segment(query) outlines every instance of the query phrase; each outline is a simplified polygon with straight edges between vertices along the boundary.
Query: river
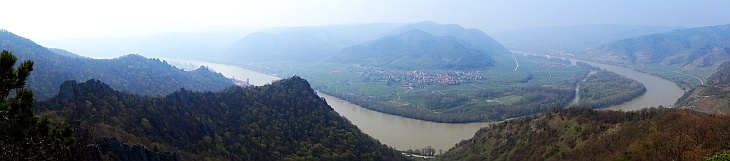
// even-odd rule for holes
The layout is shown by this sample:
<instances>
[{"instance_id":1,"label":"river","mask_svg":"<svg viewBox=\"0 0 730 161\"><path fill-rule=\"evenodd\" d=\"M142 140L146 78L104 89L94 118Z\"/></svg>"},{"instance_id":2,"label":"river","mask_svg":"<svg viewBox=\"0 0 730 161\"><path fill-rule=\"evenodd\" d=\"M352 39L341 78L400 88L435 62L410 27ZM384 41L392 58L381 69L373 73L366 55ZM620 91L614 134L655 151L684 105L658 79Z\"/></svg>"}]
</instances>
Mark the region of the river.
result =
<instances>
[{"instance_id":1,"label":"river","mask_svg":"<svg viewBox=\"0 0 730 161\"><path fill-rule=\"evenodd\" d=\"M414 149L430 146L435 149L447 150L462 140L473 137L476 131L496 122L486 122L459 124L439 123L408 118L373 111L323 93L319 93L335 111L349 120L365 133L386 144L400 150ZM621 67L587 62L593 65L612 71L643 83L647 88L646 94L622 105L609 107L609 109L635 110L645 107L662 105L666 106L671 105L683 94L682 90L672 82L661 78ZM252 85L263 85L281 78L252 71L235 66L197 61L167 59L161 58L176 66L189 70L204 65L215 71L222 73L224 76L244 80L249 79Z\"/></svg>"},{"instance_id":2,"label":"river","mask_svg":"<svg viewBox=\"0 0 730 161\"><path fill-rule=\"evenodd\" d=\"M610 65L586 61L569 58L552 56L548 55L543 55L519 51L512 51L512 52L529 55L561 58L564 59L569 59L574 66L576 62L583 62L627 77L643 84L646 89L646 93L628 102L622 104L611 106L607 108L603 108L603 110L616 110L631 111L649 107L656 107L660 105L667 107L673 107L674 103L685 93L678 85L671 81L660 77L640 72L627 68L614 65Z\"/></svg>"},{"instance_id":3,"label":"river","mask_svg":"<svg viewBox=\"0 0 730 161\"><path fill-rule=\"evenodd\" d=\"M677 100L684 94L684 91L675 83L666 79L662 78L623 67L613 65L609 65L585 61L570 59L573 62L580 61L627 77L643 84L646 88L646 93L628 102L621 104L612 106L604 109L611 110L619 110L628 111L637 110L648 107L655 107L661 105L667 107L672 107Z\"/></svg>"}]
</instances>

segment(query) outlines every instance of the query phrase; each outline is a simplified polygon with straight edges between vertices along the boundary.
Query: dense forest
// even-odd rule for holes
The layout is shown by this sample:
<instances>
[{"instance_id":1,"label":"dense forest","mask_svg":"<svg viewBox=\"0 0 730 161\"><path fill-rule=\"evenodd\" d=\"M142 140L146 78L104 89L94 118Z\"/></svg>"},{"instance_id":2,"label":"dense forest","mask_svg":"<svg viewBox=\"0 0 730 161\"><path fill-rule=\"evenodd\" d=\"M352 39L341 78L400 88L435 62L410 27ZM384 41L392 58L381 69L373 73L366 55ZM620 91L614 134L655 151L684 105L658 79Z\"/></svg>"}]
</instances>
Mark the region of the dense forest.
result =
<instances>
[{"instance_id":1,"label":"dense forest","mask_svg":"<svg viewBox=\"0 0 730 161\"><path fill-rule=\"evenodd\" d=\"M311 89L308 81L295 77L274 82L269 85L253 87L231 87L217 93L209 92L198 92L182 89L163 97L142 96L118 91L98 80L91 80L81 83L68 81L61 85L59 94L49 100L37 103L36 109L44 115L54 119L73 123L74 127L86 130L93 138L116 138L123 142L138 144L163 152L178 153L183 160L355 160L405 160L402 155L360 131L357 127L338 114L321 98Z\"/></svg>"},{"instance_id":2,"label":"dense forest","mask_svg":"<svg viewBox=\"0 0 730 161\"><path fill-rule=\"evenodd\" d=\"M4 30L0 30L0 49L13 52L19 60L34 60L36 71L28 79L28 87L36 92L35 97L39 99L46 99L58 93L58 88L64 81L69 80L85 81L91 79L97 79L105 82L116 89L142 95L165 95L181 88L199 91L220 91L234 83L220 74L213 72L206 68L186 72L158 59L151 59L136 55L129 55L113 59L93 59L74 56L68 54L60 55L56 52L62 53L64 51L56 50L52 51L29 40Z\"/></svg>"},{"instance_id":3,"label":"dense forest","mask_svg":"<svg viewBox=\"0 0 730 161\"><path fill-rule=\"evenodd\" d=\"M630 101L646 92L644 85L636 81L612 72L604 70L600 70L595 73L588 76L581 84L579 88L580 97L579 104L581 107L594 108L602 108L620 104L626 102Z\"/></svg>"},{"instance_id":4,"label":"dense forest","mask_svg":"<svg viewBox=\"0 0 730 161\"><path fill-rule=\"evenodd\" d=\"M447 152L440 156L439 160L592 160L699 160L730 149L730 116L724 115L711 115L685 109L669 109L660 107L628 112L591 110L587 108L575 108L561 109L546 113L507 121L479 130L473 138L461 142Z\"/></svg>"}]
</instances>

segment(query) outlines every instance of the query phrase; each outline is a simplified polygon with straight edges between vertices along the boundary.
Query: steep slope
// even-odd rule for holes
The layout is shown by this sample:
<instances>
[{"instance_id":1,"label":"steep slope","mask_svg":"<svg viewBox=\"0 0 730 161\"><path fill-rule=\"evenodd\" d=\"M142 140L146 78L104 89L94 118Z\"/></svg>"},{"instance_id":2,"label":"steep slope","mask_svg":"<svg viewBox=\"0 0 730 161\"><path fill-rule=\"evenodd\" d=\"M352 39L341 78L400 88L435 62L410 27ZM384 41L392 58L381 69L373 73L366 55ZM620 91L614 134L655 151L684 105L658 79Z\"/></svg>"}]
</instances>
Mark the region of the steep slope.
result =
<instances>
[{"instance_id":1,"label":"steep slope","mask_svg":"<svg viewBox=\"0 0 730 161\"><path fill-rule=\"evenodd\" d=\"M668 32L680 28L676 27L652 26L610 25L612 24L596 24L592 25L563 26L555 27L549 27L529 28L504 31L492 36L501 43L509 48L520 50L557 50L574 51L583 50L619 40L652 34Z\"/></svg>"},{"instance_id":2,"label":"steep slope","mask_svg":"<svg viewBox=\"0 0 730 161\"><path fill-rule=\"evenodd\" d=\"M274 82L269 85L253 87L231 87L218 93L181 90L163 97L144 97L117 91L95 79L82 83L70 81L64 83L58 96L37 104L37 108L48 116L57 117L76 123L77 127L89 130L94 137L115 137L125 142L135 143L157 148L164 152L180 152L183 160L377 160L405 160L402 155L360 131L357 127L338 114L310 88L308 81L295 77Z\"/></svg>"},{"instance_id":3,"label":"steep slope","mask_svg":"<svg viewBox=\"0 0 730 161\"><path fill-rule=\"evenodd\" d=\"M708 68L712 69L729 60L730 60L730 25L718 25L705 27L677 30L667 33L655 34L633 38L625 39L602 45L597 47L593 50L589 50L587 54L594 59L622 63L645 64L655 64L675 66L685 69L697 69Z\"/></svg>"},{"instance_id":4,"label":"steep slope","mask_svg":"<svg viewBox=\"0 0 730 161\"><path fill-rule=\"evenodd\" d=\"M431 21L422 22L405 25L389 33L393 35L408 32L414 30L420 30L433 35L440 36L448 36L457 38L470 43L470 45L475 47L483 52L494 55L506 54L510 54L511 52L501 44L480 30L476 29L466 29L461 26L457 24L441 24Z\"/></svg>"},{"instance_id":5,"label":"steep slope","mask_svg":"<svg viewBox=\"0 0 730 161\"><path fill-rule=\"evenodd\" d=\"M607 111L596 111L584 108L572 108L559 110L539 115L511 120L479 130L473 138L461 142L441 156L439 160L584 160L700 160L704 157L730 149L730 120L730 116L724 115L709 115L688 110L658 108L653 108L629 112Z\"/></svg>"},{"instance_id":6,"label":"steep slope","mask_svg":"<svg viewBox=\"0 0 730 161\"><path fill-rule=\"evenodd\" d=\"M221 90L233 84L230 80L205 68L190 72L186 72L157 59L150 59L137 55L130 55L112 59L92 59L59 55L27 39L4 30L0 30L0 49L11 51L21 60L33 60L35 63L34 70L27 84L35 93L36 98L43 99L49 98L58 92L58 88L65 80L79 80L98 79L109 83L112 87L129 92L146 95L161 95L169 93L181 88L203 91L216 91Z\"/></svg>"},{"instance_id":7,"label":"steep slope","mask_svg":"<svg viewBox=\"0 0 730 161\"><path fill-rule=\"evenodd\" d=\"M717 69L717 71L708 78L707 85L699 86L685 93L683 97L679 99L675 106L680 107L685 107L705 112L712 113L730 112L730 62L726 62Z\"/></svg>"},{"instance_id":8,"label":"steep slope","mask_svg":"<svg viewBox=\"0 0 730 161\"><path fill-rule=\"evenodd\" d=\"M412 30L401 34L383 37L373 41L346 48L341 51L334 57L327 60L331 61L345 63L355 63L406 70L421 69L468 69L483 68L495 65L494 59L488 54L478 49L470 43L454 37L442 36L435 36L420 30Z\"/></svg>"}]
</instances>

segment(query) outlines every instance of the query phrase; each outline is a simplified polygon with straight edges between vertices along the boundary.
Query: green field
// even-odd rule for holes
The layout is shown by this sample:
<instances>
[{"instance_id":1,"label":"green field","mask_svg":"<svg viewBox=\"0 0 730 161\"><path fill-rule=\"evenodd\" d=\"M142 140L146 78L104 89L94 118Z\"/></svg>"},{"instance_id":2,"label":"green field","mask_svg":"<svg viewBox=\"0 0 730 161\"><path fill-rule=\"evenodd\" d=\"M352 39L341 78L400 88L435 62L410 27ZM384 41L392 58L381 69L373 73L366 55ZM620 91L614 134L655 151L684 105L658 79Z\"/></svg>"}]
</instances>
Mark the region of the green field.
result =
<instances>
[{"instance_id":1,"label":"green field","mask_svg":"<svg viewBox=\"0 0 730 161\"><path fill-rule=\"evenodd\" d=\"M441 122L465 122L499 120L541 112L554 108L559 108L567 106L573 98L575 83L579 81L588 73L590 69L575 67L565 60L519 55L503 55L495 57L498 65L478 70L435 70L413 71L396 70L376 67L326 62L276 62L249 64L237 64L247 68L284 77L298 75L310 81L313 88L320 91L349 101L374 110L412 118ZM519 63L519 68L515 69L515 58Z\"/></svg>"}]
</instances>

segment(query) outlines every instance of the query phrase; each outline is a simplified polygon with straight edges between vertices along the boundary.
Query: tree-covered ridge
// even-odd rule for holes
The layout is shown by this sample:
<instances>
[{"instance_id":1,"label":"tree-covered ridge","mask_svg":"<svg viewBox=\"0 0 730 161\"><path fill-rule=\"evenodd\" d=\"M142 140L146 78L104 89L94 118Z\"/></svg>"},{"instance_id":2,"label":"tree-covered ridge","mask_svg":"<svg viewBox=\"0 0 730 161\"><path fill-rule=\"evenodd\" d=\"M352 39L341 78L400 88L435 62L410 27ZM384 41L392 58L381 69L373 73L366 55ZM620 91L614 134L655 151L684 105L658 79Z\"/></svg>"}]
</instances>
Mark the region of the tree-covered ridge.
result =
<instances>
[{"instance_id":1,"label":"tree-covered ridge","mask_svg":"<svg viewBox=\"0 0 730 161\"><path fill-rule=\"evenodd\" d=\"M59 95L43 102L38 103L38 109L45 110L47 115L60 117L75 122L82 128L89 129L93 137L115 137L127 142L136 143L170 152L180 152L184 160L200 159L227 160L398 160L405 159L398 152L381 144L376 140L363 133L343 117L339 116L330 106L311 89L307 81L295 76L295 77L274 82L269 85L253 87L231 87L217 93L209 92L196 92L183 89L162 97L141 96L117 91L97 80L90 80L84 83L66 82L62 85Z\"/></svg>"},{"instance_id":2,"label":"tree-covered ridge","mask_svg":"<svg viewBox=\"0 0 730 161\"><path fill-rule=\"evenodd\" d=\"M109 83L113 88L138 94L149 95L164 95L181 88L200 91L219 91L233 84L230 80L219 74L206 69L189 72L184 71L157 59L150 59L137 55L130 55L112 59L94 59L64 56L55 53L27 39L3 30L0 34L0 49L12 51L20 60L34 60L36 71L28 78L28 87L36 93L36 98L46 99L58 93L58 88L64 81L69 80L85 81L91 79L97 79Z\"/></svg>"},{"instance_id":3,"label":"tree-covered ridge","mask_svg":"<svg viewBox=\"0 0 730 161\"><path fill-rule=\"evenodd\" d=\"M651 108L628 112L591 110L586 108L569 108L538 115L508 121L479 130L473 138L461 142L440 157L441 160L589 160L700 160L707 156L722 152L730 148L730 116L724 115L710 115L689 110L683 109Z\"/></svg>"}]
</instances>

